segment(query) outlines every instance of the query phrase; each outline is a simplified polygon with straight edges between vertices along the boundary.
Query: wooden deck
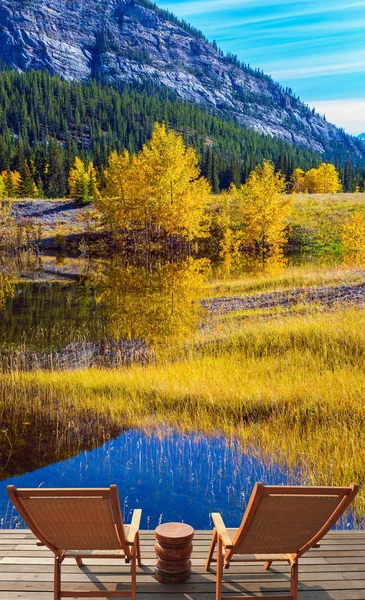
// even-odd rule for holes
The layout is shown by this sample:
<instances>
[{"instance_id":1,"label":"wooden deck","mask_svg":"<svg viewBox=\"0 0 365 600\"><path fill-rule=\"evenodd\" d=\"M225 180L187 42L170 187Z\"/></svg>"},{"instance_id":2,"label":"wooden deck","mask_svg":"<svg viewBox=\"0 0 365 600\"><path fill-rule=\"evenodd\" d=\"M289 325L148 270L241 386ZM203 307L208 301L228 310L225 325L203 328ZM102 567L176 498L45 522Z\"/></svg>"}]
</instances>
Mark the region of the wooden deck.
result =
<instances>
[{"instance_id":1,"label":"wooden deck","mask_svg":"<svg viewBox=\"0 0 365 600\"><path fill-rule=\"evenodd\" d=\"M300 586L299 600L340 600L365 599L365 532L340 532L332 531L323 540L321 548L310 551L300 562L299 578ZM46 549L36 546L35 537L26 530L10 531L0 530L0 600L53 600L53 555ZM137 571L137 600L214 600L215 574L203 571L211 533L200 531L195 534L193 557L193 573L189 582L175 586L161 585L154 578L154 532L143 532L141 537L143 568ZM123 589L123 584L129 580L128 567L115 560L88 560L82 570L78 568L73 560L66 559L63 565L63 589L99 589ZM230 595L237 593L270 594L288 592L289 569L275 562L270 573L265 572L259 563L251 563L244 567L232 566L230 570L225 572L225 592Z\"/></svg>"}]
</instances>

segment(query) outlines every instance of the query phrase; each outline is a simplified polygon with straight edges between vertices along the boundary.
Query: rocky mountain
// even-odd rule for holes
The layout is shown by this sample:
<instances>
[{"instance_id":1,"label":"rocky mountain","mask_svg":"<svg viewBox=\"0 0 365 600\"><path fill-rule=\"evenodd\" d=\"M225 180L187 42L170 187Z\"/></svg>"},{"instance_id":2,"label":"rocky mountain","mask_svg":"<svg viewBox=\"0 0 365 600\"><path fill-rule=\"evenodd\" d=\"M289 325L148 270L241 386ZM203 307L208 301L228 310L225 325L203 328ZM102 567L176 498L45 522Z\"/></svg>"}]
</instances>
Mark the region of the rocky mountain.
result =
<instances>
[{"instance_id":1,"label":"rocky mountain","mask_svg":"<svg viewBox=\"0 0 365 600\"><path fill-rule=\"evenodd\" d=\"M160 86L166 86L186 101L202 104L233 118L242 125L261 133L279 137L301 147L322 153L346 153L355 160L365 158L365 150L362 142L330 124L301 102L288 90L284 90L269 77L242 65L235 57L223 55L216 46L209 43L202 34L146 0L0 0L0 60L11 68L27 71L34 69L46 69L67 79L81 80L97 76L116 81L151 81Z\"/></svg>"}]
</instances>

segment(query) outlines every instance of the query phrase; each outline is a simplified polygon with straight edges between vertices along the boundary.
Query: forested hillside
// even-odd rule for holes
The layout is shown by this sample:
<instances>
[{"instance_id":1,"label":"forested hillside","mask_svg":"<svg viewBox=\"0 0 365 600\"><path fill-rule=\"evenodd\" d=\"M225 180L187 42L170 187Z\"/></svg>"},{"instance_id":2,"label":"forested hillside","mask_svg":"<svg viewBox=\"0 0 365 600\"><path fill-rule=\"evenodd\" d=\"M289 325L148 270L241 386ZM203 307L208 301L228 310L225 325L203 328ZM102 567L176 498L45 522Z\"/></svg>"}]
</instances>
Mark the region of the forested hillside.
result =
<instances>
[{"instance_id":1,"label":"forested hillside","mask_svg":"<svg viewBox=\"0 0 365 600\"><path fill-rule=\"evenodd\" d=\"M57 197L67 195L67 176L76 156L93 161L100 172L104 166L111 151L126 148L133 153L138 151L150 136L155 122L164 122L183 135L185 142L195 147L200 155L202 172L212 183L214 191L228 187L231 182L244 182L249 172L265 159L270 159L288 178L296 167L306 170L319 164L325 157L292 145L278 138L258 134L222 116L215 116L209 109L182 101L168 89L150 85L124 84L117 89L111 85L90 81L83 83L65 81L46 72L34 71L22 74L12 71L2 71L0 77L0 172L9 169L19 171L23 177L31 175L43 195ZM352 187L361 182L365 173L357 166L347 184ZM344 166L345 156L338 157L338 165ZM335 161L336 157L326 157Z\"/></svg>"},{"instance_id":2,"label":"forested hillside","mask_svg":"<svg viewBox=\"0 0 365 600\"><path fill-rule=\"evenodd\" d=\"M322 155L337 155L342 163L347 155L354 164L365 159L365 149L363 143L327 121L299 99L290 88L284 88L268 75L241 62L235 55L223 53L214 42L210 44L203 34L148 0L4 0L0 0L0 58L9 68L23 72L39 70L57 74L66 80L84 82L90 79L100 78L116 85L136 83L147 88L152 84L157 88L168 88L183 101L208 108L260 134L267 134Z\"/></svg>"}]
</instances>

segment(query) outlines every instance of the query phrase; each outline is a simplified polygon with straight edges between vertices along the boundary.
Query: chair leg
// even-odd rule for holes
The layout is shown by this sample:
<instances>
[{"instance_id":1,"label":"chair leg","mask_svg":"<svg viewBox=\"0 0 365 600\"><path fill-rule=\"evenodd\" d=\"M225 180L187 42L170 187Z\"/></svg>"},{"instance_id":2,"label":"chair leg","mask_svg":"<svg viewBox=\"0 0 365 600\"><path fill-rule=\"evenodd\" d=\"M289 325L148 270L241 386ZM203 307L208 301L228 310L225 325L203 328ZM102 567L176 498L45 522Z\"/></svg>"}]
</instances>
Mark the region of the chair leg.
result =
<instances>
[{"instance_id":1,"label":"chair leg","mask_svg":"<svg viewBox=\"0 0 365 600\"><path fill-rule=\"evenodd\" d=\"M216 585L216 600L221 600L222 596L222 590L223 568L223 550L221 536L216 536L218 537L217 544L218 542L217 555L217 562Z\"/></svg>"},{"instance_id":2,"label":"chair leg","mask_svg":"<svg viewBox=\"0 0 365 600\"><path fill-rule=\"evenodd\" d=\"M141 555L140 544L140 538L139 533L137 533L136 538L137 559L138 567L142 567Z\"/></svg>"},{"instance_id":3,"label":"chair leg","mask_svg":"<svg viewBox=\"0 0 365 600\"><path fill-rule=\"evenodd\" d=\"M75 560L78 567L81 567L83 564L82 559L79 557L75 557Z\"/></svg>"},{"instance_id":4,"label":"chair leg","mask_svg":"<svg viewBox=\"0 0 365 600\"><path fill-rule=\"evenodd\" d=\"M208 556L206 561L205 570L208 571L209 571L211 562L213 557L214 552L217 541L217 533L215 529L214 532L211 543Z\"/></svg>"},{"instance_id":5,"label":"chair leg","mask_svg":"<svg viewBox=\"0 0 365 600\"><path fill-rule=\"evenodd\" d=\"M266 561L264 564L265 571L266 570L270 569L270 568L273 561L269 560L270 561Z\"/></svg>"},{"instance_id":6,"label":"chair leg","mask_svg":"<svg viewBox=\"0 0 365 600\"><path fill-rule=\"evenodd\" d=\"M298 600L298 587L299 583L298 578L298 563L296 563L292 565L291 570L291 595L293 599L294 600Z\"/></svg>"},{"instance_id":7,"label":"chair leg","mask_svg":"<svg viewBox=\"0 0 365 600\"><path fill-rule=\"evenodd\" d=\"M61 562L60 557L56 556L55 556L54 569L54 600L60 600L61 598Z\"/></svg>"},{"instance_id":8,"label":"chair leg","mask_svg":"<svg viewBox=\"0 0 365 600\"><path fill-rule=\"evenodd\" d=\"M131 564L132 584L132 589L131 596L132 600L136 600L136 553L135 548L133 548L131 558Z\"/></svg>"}]
</instances>

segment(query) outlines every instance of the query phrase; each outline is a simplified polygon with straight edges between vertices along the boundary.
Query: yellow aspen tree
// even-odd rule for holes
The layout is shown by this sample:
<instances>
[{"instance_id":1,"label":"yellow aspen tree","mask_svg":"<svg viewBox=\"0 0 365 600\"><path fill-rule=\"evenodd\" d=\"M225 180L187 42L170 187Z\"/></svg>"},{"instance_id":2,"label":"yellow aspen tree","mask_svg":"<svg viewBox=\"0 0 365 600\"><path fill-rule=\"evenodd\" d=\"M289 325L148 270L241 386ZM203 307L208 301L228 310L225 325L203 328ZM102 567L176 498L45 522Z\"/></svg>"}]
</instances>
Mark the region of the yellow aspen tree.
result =
<instances>
[{"instance_id":1,"label":"yellow aspen tree","mask_svg":"<svg viewBox=\"0 0 365 600\"><path fill-rule=\"evenodd\" d=\"M4 180L1 174L0 176L0 200L4 198L6 194L6 188Z\"/></svg>"},{"instance_id":2,"label":"yellow aspen tree","mask_svg":"<svg viewBox=\"0 0 365 600\"><path fill-rule=\"evenodd\" d=\"M141 229L144 225L145 212L144 207L145 203L146 185L144 179L144 174L139 160L136 156L130 155L126 149L122 154L113 151L109 157L108 164L103 174L105 186L102 195L98 198L97 205L100 211L105 214L112 225L120 228L129 229Z\"/></svg>"},{"instance_id":3,"label":"yellow aspen tree","mask_svg":"<svg viewBox=\"0 0 365 600\"><path fill-rule=\"evenodd\" d=\"M21 193L21 174L17 171L12 171L8 170L2 172L1 175L5 184L6 190L6 197L12 198L16 197L20 197Z\"/></svg>"},{"instance_id":4,"label":"yellow aspen tree","mask_svg":"<svg viewBox=\"0 0 365 600\"><path fill-rule=\"evenodd\" d=\"M75 198L77 193L77 182L80 177L85 171L85 167L83 162L79 157L75 157L73 168L70 170L68 179L69 191L71 198Z\"/></svg>"},{"instance_id":5,"label":"yellow aspen tree","mask_svg":"<svg viewBox=\"0 0 365 600\"><path fill-rule=\"evenodd\" d=\"M76 157L74 163L73 167L70 171L68 180L70 196L78 202L85 204L90 202L96 198L98 194L96 171L91 161L87 167L80 158Z\"/></svg>"},{"instance_id":6,"label":"yellow aspen tree","mask_svg":"<svg viewBox=\"0 0 365 600\"><path fill-rule=\"evenodd\" d=\"M317 169L313 168L311 169L305 173L305 181L304 188L306 193L311 193L309 194L317 193L318 187L318 173Z\"/></svg>"},{"instance_id":7,"label":"yellow aspen tree","mask_svg":"<svg viewBox=\"0 0 365 600\"><path fill-rule=\"evenodd\" d=\"M290 181L290 189L295 193L303 193L305 190L305 173L302 169L298 168L293 171Z\"/></svg>"},{"instance_id":8,"label":"yellow aspen tree","mask_svg":"<svg viewBox=\"0 0 365 600\"><path fill-rule=\"evenodd\" d=\"M99 194L97 178L97 173L95 168L93 162L89 162L89 163L87 167L86 172L88 187L88 193L89 199L90 201L95 200L98 196Z\"/></svg>"},{"instance_id":9,"label":"yellow aspen tree","mask_svg":"<svg viewBox=\"0 0 365 600\"><path fill-rule=\"evenodd\" d=\"M337 193L341 191L342 187L340 180L339 175L334 165L330 163L323 163L317 168L316 187L316 193L329 194L333 194Z\"/></svg>"},{"instance_id":10,"label":"yellow aspen tree","mask_svg":"<svg viewBox=\"0 0 365 600\"><path fill-rule=\"evenodd\" d=\"M156 123L151 138L144 146L139 156L143 177L146 187L146 202L145 207L146 217L155 229L160 228L167 235L175 235L191 239L205 234L208 226L208 218L206 210L211 194L211 187L208 181L200 176L197 153L194 149L185 146L182 136L167 130L165 125Z\"/></svg>"},{"instance_id":11,"label":"yellow aspen tree","mask_svg":"<svg viewBox=\"0 0 365 600\"><path fill-rule=\"evenodd\" d=\"M250 270L272 272L280 270L285 265L284 248L287 241L287 235L286 230L292 205L292 197L285 194L286 186L285 180L281 173L275 173L275 169L272 163L265 161L262 165L256 168L250 175L244 186L231 190L237 199L238 218L241 224L241 230L238 235L241 249L244 253L246 265Z\"/></svg>"},{"instance_id":12,"label":"yellow aspen tree","mask_svg":"<svg viewBox=\"0 0 365 600\"><path fill-rule=\"evenodd\" d=\"M364 266L365 264L365 220L362 214L355 212L352 215L349 221L344 225L341 236L343 253L343 261L345 265Z\"/></svg>"}]
</instances>

